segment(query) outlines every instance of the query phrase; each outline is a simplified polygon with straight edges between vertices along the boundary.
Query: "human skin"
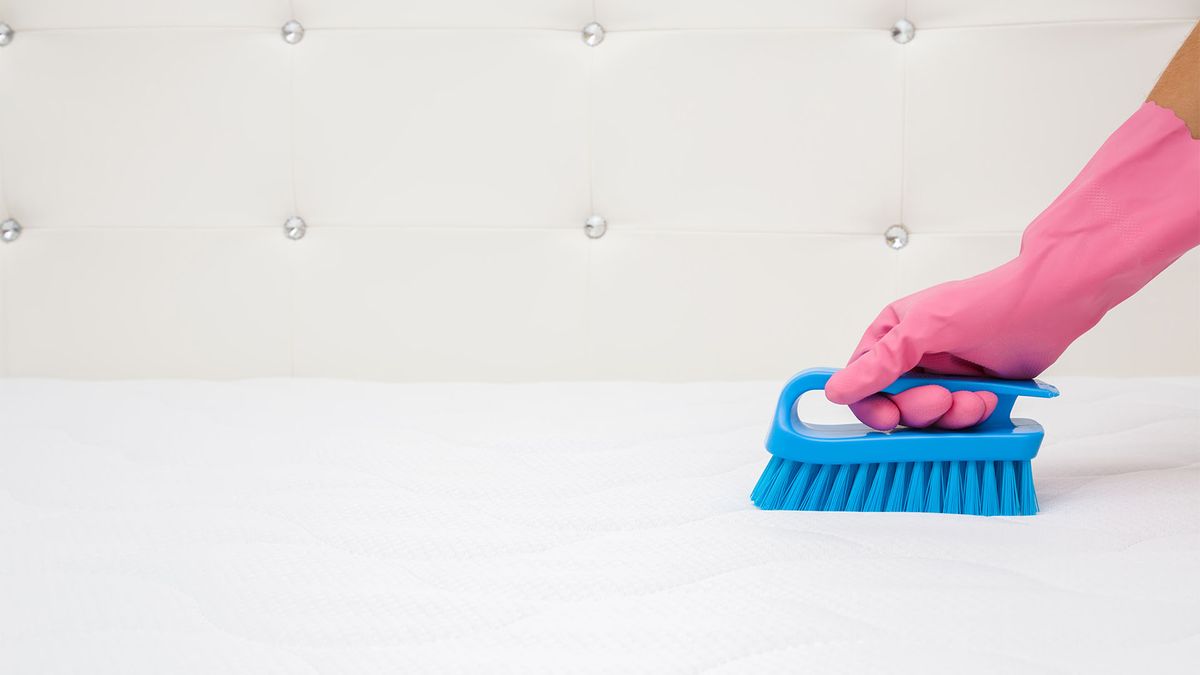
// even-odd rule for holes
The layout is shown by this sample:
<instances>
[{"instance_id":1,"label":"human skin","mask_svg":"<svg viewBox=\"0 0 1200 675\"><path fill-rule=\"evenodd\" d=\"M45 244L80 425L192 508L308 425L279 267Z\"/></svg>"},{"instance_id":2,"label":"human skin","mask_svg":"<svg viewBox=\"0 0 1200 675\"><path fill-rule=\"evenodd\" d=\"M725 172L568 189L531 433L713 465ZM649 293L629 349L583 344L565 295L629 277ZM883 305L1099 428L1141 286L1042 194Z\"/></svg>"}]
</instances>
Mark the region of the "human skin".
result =
<instances>
[{"instance_id":1,"label":"human skin","mask_svg":"<svg viewBox=\"0 0 1200 675\"><path fill-rule=\"evenodd\" d=\"M988 418L996 404L996 397L986 392L952 392L932 384L892 396L876 393L903 373L914 370L945 374L1009 378L1033 378L1054 362L1073 341L1100 321L1106 312L1132 295L1186 251L1200 244L1200 139L1200 27L1198 23L1163 73L1142 108L1109 138L1070 186L1025 230L1019 257L973 278L938 285L889 304L866 330L847 367L829 379L825 396L835 403L848 404L861 422L883 431L897 426L966 428Z\"/></svg>"},{"instance_id":2,"label":"human skin","mask_svg":"<svg viewBox=\"0 0 1200 675\"><path fill-rule=\"evenodd\" d=\"M1198 22L1184 42L1146 99L1172 111L1187 125L1192 138L1200 139L1200 22Z\"/></svg>"}]
</instances>

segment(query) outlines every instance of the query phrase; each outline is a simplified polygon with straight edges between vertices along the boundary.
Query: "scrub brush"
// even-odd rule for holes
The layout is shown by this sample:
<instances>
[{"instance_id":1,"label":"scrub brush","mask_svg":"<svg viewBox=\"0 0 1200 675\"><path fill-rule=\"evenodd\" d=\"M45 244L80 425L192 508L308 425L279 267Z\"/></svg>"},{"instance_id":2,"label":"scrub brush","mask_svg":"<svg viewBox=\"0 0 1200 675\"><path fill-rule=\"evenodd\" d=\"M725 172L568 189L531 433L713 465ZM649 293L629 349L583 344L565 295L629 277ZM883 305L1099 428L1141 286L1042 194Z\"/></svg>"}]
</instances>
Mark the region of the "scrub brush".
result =
<instances>
[{"instance_id":1,"label":"scrub brush","mask_svg":"<svg viewBox=\"0 0 1200 675\"><path fill-rule=\"evenodd\" d=\"M783 389L766 446L772 457L750 497L759 508L771 510L899 511L986 515L1033 515L1039 510L1030 466L1044 437L1042 425L1027 419L1008 419L1016 396L1047 398L1059 395L1055 387L1033 380L1016 381L912 374L901 377L882 391L892 395L920 385L937 384L950 390L991 391L999 400L992 414L980 424L966 430L919 429L902 428L882 433L860 424L828 425L809 424L799 419L795 405L803 393L822 389L837 369L817 368L800 372Z\"/></svg>"}]
</instances>

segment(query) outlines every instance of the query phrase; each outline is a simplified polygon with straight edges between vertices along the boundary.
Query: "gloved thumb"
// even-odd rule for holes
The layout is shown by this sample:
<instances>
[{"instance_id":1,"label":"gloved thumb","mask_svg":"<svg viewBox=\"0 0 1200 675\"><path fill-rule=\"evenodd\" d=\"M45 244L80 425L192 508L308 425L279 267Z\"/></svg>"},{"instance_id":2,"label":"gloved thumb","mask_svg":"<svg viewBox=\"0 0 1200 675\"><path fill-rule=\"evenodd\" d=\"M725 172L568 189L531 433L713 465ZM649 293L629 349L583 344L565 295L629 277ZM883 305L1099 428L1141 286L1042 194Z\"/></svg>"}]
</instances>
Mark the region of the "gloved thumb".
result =
<instances>
[{"instance_id":1,"label":"gloved thumb","mask_svg":"<svg viewBox=\"0 0 1200 675\"><path fill-rule=\"evenodd\" d=\"M834 403L847 405L861 400L879 391L916 366L924 354L922 340L900 322L864 353L830 378L825 388L826 398Z\"/></svg>"}]
</instances>

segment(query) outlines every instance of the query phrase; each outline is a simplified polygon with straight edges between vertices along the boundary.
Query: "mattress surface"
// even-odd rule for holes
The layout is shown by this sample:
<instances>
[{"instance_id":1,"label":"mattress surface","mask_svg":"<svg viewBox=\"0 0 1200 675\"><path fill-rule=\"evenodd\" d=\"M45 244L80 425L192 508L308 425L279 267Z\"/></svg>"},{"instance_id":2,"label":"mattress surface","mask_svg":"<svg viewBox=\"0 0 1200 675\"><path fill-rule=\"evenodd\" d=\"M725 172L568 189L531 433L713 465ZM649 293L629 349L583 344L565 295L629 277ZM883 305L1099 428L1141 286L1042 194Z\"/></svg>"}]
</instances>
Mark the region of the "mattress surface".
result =
<instances>
[{"instance_id":1,"label":"mattress surface","mask_svg":"<svg viewBox=\"0 0 1200 675\"><path fill-rule=\"evenodd\" d=\"M1200 653L1200 379L1120 380L1068 378L1057 381L1062 398L1018 403L1018 412L1043 422L1048 437L1033 467L1043 513L1029 518L757 511L747 497L768 456L761 446L780 383L700 384L406 385L300 380L96 383L0 379L0 673L149 673L646 672L1195 672ZM805 398L804 415L819 420L842 413Z\"/></svg>"}]
</instances>

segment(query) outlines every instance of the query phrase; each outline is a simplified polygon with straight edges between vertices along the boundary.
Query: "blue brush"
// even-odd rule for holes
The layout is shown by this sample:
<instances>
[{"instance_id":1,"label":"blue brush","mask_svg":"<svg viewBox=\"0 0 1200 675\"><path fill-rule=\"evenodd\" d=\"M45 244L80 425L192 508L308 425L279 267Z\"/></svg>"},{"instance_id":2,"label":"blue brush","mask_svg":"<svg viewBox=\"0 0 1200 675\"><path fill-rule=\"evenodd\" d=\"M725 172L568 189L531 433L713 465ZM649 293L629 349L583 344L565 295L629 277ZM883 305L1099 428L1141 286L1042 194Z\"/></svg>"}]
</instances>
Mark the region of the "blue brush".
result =
<instances>
[{"instance_id":1,"label":"blue brush","mask_svg":"<svg viewBox=\"0 0 1200 675\"><path fill-rule=\"evenodd\" d=\"M846 511L905 511L985 515L1032 515L1039 511L1030 467L1044 436L1041 425L1029 419L1009 419L1016 396L1048 398L1059 395L1055 387L1033 380L1015 381L911 374L900 378L882 391L895 394L920 385L937 384L950 390L990 391L998 397L997 407L985 422L962 431L902 428L882 433L860 424L832 425L809 424L799 419L795 406L802 393L822 389L837 369L817 368L800 372L783 389L766 446L772 457L750 496L754 504L763 509Z\"/></svg>"}]
</instances>

